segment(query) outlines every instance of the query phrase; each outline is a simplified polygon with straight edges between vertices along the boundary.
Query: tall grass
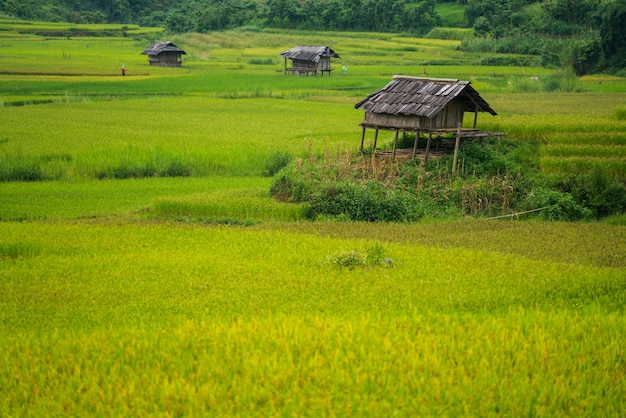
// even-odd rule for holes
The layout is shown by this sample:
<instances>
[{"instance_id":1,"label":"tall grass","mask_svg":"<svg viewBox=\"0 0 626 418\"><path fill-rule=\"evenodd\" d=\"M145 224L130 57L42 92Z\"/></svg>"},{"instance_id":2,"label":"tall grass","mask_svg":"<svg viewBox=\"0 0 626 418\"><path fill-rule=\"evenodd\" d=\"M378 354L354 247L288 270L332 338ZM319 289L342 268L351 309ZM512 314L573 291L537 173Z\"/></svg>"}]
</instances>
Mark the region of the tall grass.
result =
<instances>
[{"instance_id":1,"label":"tall grass","mask_svg":"<svg viewBox=\"0 0 626 418\"><path fill-rule=\"evenodd\" d=\"M103 330L75 335L60 331L43 335L27 332L0 338L8 349L4 354L13 361L0 368L0 378L16 389L0 395L8 414L111 415L123 416L156 415L272 416L277 415L456 415L475 414L536 415L554 413L577 415L619 415L624 407L623 361L619 353L625 329L621 316L583 316L570 312L535 313L516 309L501 318L460 315L417 315L406 318L383 318L369 317L347 320L336 318L278 316L223 322L204 322L189 320L167 329Z\"/></svg>"},{"instance_id":2,"label":"tall grass","mask_svg":"<svg viewBox=\"0 0 626 418\"><path fill-rule=\"evenodd\" d=\"M269 197L267 191L261 191L253 189L219 191L208 194L191 195L176 199L168 198L157 199L152 205L150 212L156 216L171 219L226 223L240 223L260 221L291 221L304 220L307 212L307 207L303 205L295 205L277 202Z\"/></svg>"},{"instance_id":3,"label":"tall grass","mask_svg":"<svg viewBox=\"0 0 626 418\"><path fill-rule=\"evenodd\" d=\"M222 198L235 194L240 190L248 190L260 200L262 194L268 191L270 179L260 177L242 177L211 176L205 177L150 178L119 180L115 179L101 180L77 180L34 182L15 182L2 184L0 188L0 221L61 221L87 219L109 219L117 217L124 219L139 219L152 214L153 205L159 201L187 201L189 196L221 194ZM229 206L228 201L223 201L223 206ZM234 213L227 216L234 218Z\"/></svg>"},{"instance_id":4,"label":"tall grass","mask_svg":"<svg viewBox=\"0 0 626 418\"><path fill-rule=\"evenodd\" d=\"M261 175L266 171L268 162L278 150L297 155L313 150L320 152L327 146L349 140L358 136L346 122L346 117L357 126L360 115L350 107L324 102L277 99L248 99L232 100L201 97L190 97L185 99L165 98L79 104L58 104L49 107L23 108L8 108L0 117L7 124L6 143L0 145L0 172L4 181L20 179L20 173L33 167L38 170L37 178L117 178L167 176L241 175ZM39 121L24 130L19 127L28 119ZM156 116L147 119L148 114Z\"/></svg>"},{"instance_id":5,"label":"tall grass","mask_svg":"<svg viewBox=\"0 0 626 418\"><path fill-rule=\"evenodd\" d=\"M422 230L456 239L445 231L461 229L478 244L469 249L463 239L447 247L421 244L419 234L392 227L340 224L317 225L287 224L248 228L130 224L3 223L2 248L37 237L38 253L0 263L0 287L4 302L0 307L0 344L7 360L0 362L0 401L6 414L102 414L131 415L176 413L225 415L328 414L459 414L490 411L515 415L557 410L579 415L612 414L624 409L624 361L620 355L624 334L624 259L612 267L598 267L587 258L575 258L578 248L558 249L570 256L555 260L541 255L555 251L554 240L527 241L524 237L549 233L549 224L484 222L424 225ZM394 262L393 267L369 265L342 270L326 263L328 257L345 250L366 248L376 242ZM591 252L619 257L623 252L623 227L613 226L605 240L607 245ZM514 251L505 254L492 246L493 240L536 247L537 260ZM349 238L365 232L379 227L383 240ZM583 242L590 234L571 227L567 233ZM518 231L514 242L509 225ZM279 230L288 225L295 230Z\"/></svg>"}]
</instances>

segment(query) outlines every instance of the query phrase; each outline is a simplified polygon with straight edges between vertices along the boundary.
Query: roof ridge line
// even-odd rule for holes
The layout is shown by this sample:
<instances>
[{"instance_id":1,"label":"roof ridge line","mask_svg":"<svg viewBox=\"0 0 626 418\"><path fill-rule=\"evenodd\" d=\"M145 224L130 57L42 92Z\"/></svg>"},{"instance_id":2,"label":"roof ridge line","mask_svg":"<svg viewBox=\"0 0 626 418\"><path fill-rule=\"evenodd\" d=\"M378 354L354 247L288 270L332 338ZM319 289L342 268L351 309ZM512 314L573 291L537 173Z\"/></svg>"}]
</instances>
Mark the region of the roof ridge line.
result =
<instances>
[{"instance_id":1,"label":"roof ridge line","mask_svg":"<svg viewBox=\"0 0 626 418\"><path fill-rule=\"evenodd\" d=\"M393 78L395 80L405 80L422 81L443 82L458 82L461 80L457 79L435 78L429 77L418 77L414 76L398 75L394 75Z\"/></svg>"}]
</instances>

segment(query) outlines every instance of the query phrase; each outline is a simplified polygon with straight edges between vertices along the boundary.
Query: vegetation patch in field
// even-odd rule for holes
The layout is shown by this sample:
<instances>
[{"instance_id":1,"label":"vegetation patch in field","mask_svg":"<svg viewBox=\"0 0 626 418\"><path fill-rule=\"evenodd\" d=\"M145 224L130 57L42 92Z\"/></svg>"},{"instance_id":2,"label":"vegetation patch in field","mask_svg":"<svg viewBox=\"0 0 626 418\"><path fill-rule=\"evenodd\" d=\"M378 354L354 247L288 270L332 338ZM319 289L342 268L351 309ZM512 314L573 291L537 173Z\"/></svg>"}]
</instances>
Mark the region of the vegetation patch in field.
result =
<instances>
[{"instance_id":1,"label":"vegetation patch in field","mask_svg":"<svg viewBox=\"0 0 626 418\"><path fill-rule=\"evenodd\" d=\"M225 223L234 223L233 219L237 219L241 222L249 224L255 221L267 220L278 221L296 221L305 219L308 209L306 204L293 205L279 202L267 196L267 192L250 189L231 189L196 195L190 195L183 198L174 199L170 198L159 199L154 202L149 213L159 217L181 219L194 219L206 222Z\"/></svg>"},{"instance_id":2,"label":"vegetation patch in field","mask_svg":"<svg viewBox=\"0 0 626 418\"><path fill-rule=\"evenodd\" d=\"M5 259L18 259L31 257L39 255L42 251L41 246L38 242L32 241L20 241L18 242L0 242L0 260Z\"/></svg>"},{"instance_id":3,"label":"vegetation patch in field","mask_svg":"<svg viewBox=\"0 0 626 418\"><path fill-rule=\"evenodd\" d=\"M356 249L344 250L338 253L327 256L327 263L338 268L347 268L349 271L359 267L363 268L368 266L372 267L379 266L393 267L393 260L385 256L385 249L383 245L379 243L371 243L362 251Z\"/></svg>"}]
</instances>

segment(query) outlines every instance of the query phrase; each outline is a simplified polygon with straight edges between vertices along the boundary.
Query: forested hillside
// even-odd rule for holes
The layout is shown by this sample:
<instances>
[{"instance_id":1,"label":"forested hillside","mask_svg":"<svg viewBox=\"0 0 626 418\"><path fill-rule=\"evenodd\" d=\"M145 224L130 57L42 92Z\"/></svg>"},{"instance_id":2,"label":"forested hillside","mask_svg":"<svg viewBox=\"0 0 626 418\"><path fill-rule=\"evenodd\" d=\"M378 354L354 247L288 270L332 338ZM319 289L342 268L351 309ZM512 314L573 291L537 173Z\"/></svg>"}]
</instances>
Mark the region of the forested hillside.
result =
<instances>
[{"instance_id":1,"label":"forested hillside","mask_svg":"<svg viewBox=\"0 0 626 418\"><path fill-rule=\"evenodd\" d=\"M437 26L445 25L437 9L444 3L448 12L452 4L462 12L467 26L474 28L474 37L463 40L462 48L467 50L540 55L544 66L573 68L577 74L604 71L624 74L626 65L626 30L623 24L626 19L626 0L466 0L446 1L438 0L243 0L0 0L0 16L30 20L65 21L76 23L134 23L146 26L161 26L173 33L216 31L244 27L257 29L268 27L308 30L332 30L394 32L424 35Z\"/></svg>"}]
</instances>

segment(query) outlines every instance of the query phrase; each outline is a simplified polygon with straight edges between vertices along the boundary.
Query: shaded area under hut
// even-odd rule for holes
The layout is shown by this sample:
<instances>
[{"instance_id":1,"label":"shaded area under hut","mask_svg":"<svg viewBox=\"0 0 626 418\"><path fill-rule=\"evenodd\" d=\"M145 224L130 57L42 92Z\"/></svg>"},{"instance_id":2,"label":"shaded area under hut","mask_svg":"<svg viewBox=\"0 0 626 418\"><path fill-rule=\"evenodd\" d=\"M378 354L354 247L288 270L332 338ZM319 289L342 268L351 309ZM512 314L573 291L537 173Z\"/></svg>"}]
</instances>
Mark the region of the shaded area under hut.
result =
<instances>
[{"instance_id":1,"label":"shaded area under hut","mask_svg":"<svg viewBox=\"0 0 626 418\"><path fill-rule=\"evenodd\" d=\"M338 54L332 49L326 46L297 46L289 50L281 52L279 56L284 58L284 74L307 75L311 73L316 76L318 72L323 75L325 71L330 76L332 70L331 65L331 58L340 58ZM292 65L289 69L287 65L287 60L291 60Z\"/></svg>"},{"instance_id":2,"label":"shaded area under hut","mask_svg":"<svg viewBox=\"0 0 626 418\"><path fill-rule=\"evenodd\" d=\"M151 66L172 67L182 67L182 54L186 54L186 52L169 41L155 41L140 54L148 56L149 63Z\"/></svg>"},{"instance_id":3,"label":"shaded area under hut","mask_svg":"<svg viewBox=\"0 0 626 418\"><path fill-rule=\"evenodd\" d=\"M481 137L496 137L505 136L504 132L486 132L476 129L478 112L486 112L494 115L498 115L470 84L470 82L453 79L427 78L395 75L385 87L369 95L355 105L355 109L361 109L365 111L364 121L360 124L362 133L360 149L362 153L367 129L375 129L373 148L372 152L382 156L390 156L394 159L408 159L417 157L426 162L430 157L454 150L455 161L454 169L459 148L463 140ZM376 151L379 130L395 131L393 151ZM412 149L397 149L399 132L416 133ZM473 128L463 128L463 117L466 112L474 112ZM428 137L424 150L418 149L419 137L423 134Z\"/></svg>"}]
</instances>

